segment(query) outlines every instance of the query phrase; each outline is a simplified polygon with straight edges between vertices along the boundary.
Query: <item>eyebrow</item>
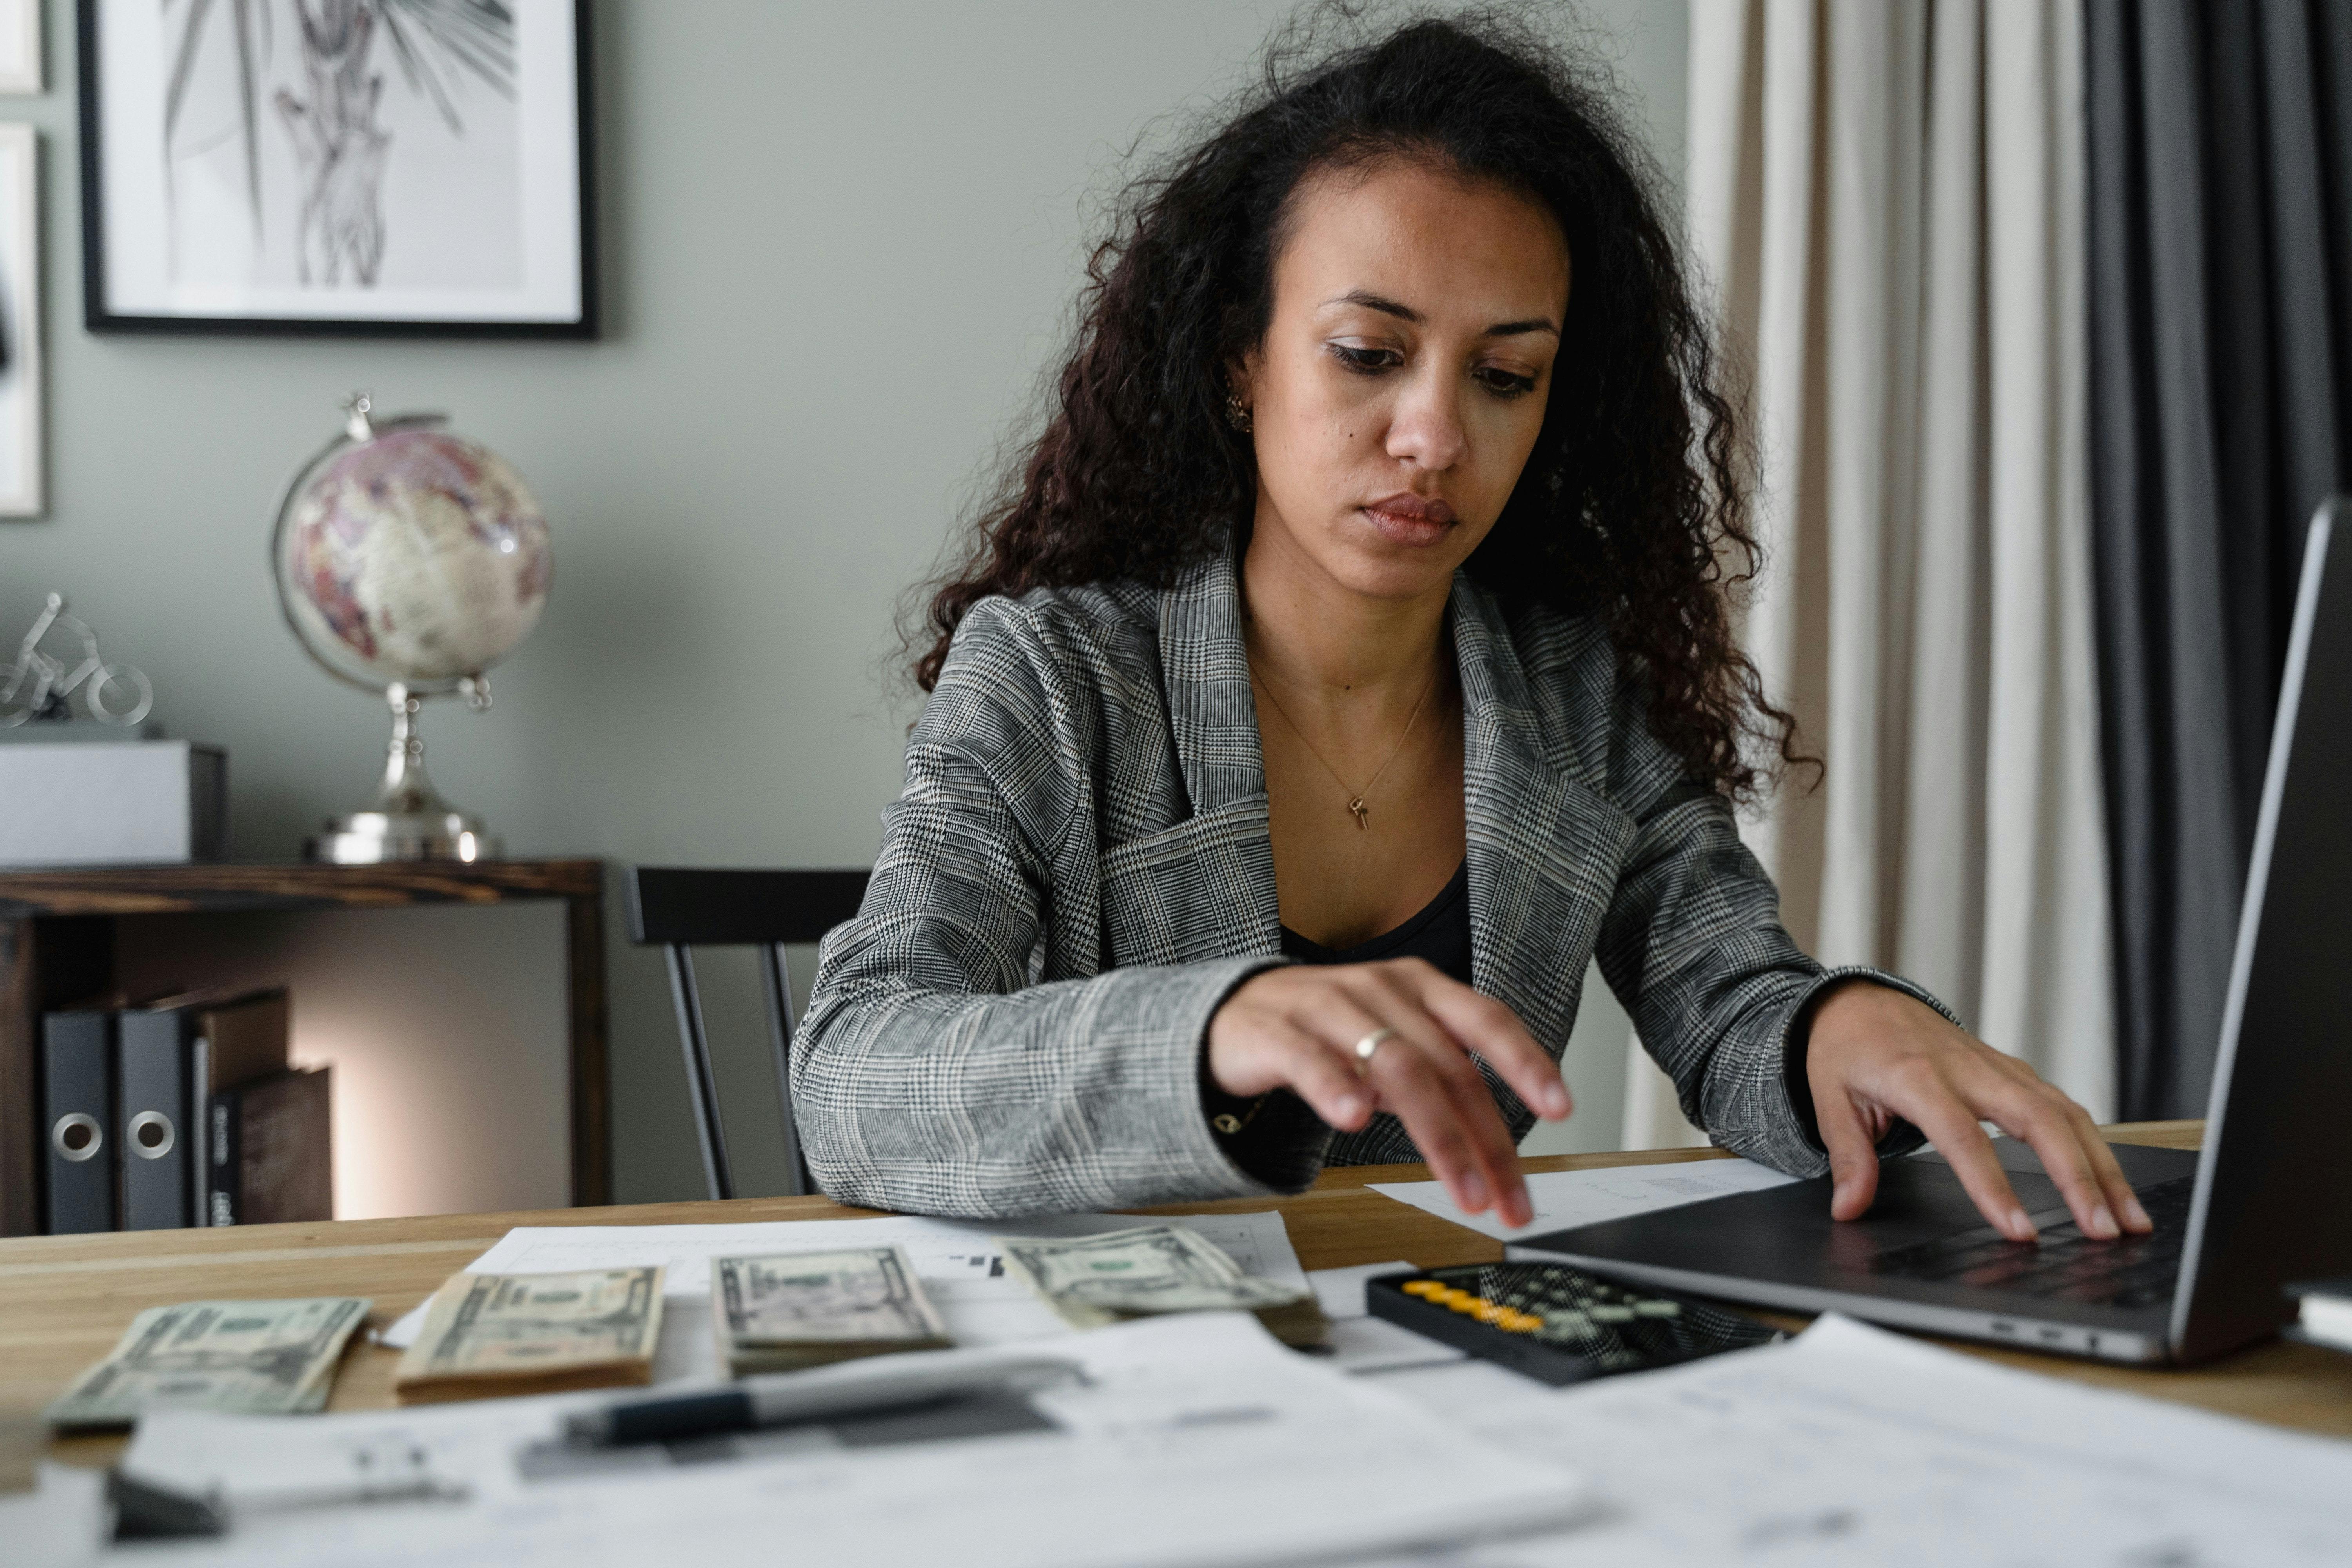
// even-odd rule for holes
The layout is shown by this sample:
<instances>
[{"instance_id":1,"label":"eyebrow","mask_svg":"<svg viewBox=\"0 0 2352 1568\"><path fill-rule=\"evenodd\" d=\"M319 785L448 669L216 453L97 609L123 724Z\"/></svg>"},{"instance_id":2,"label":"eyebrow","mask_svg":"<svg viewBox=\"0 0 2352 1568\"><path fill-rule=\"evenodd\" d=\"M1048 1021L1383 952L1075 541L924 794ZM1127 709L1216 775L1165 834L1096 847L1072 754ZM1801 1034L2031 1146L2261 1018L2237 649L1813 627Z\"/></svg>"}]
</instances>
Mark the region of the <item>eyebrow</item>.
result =
<instances>
[{"instance_id":1,"label":"eyebrow","mask_svg":"<svg viewBox=\"0 0 2352 1568\"><path fill-rule=\"evenodd\" d=\"M1326 305L1341 304L1351 305L1393 316L1412 324L1421 324L1426 320L1423 313L1399 302L1360 289L1328 301ZM1496 323L1485 330L1487 336L1509 336L1548 331L1556 337L1560 335L1559 326L1548 318L1538 317Z\"/></svg>"}]
</instances>

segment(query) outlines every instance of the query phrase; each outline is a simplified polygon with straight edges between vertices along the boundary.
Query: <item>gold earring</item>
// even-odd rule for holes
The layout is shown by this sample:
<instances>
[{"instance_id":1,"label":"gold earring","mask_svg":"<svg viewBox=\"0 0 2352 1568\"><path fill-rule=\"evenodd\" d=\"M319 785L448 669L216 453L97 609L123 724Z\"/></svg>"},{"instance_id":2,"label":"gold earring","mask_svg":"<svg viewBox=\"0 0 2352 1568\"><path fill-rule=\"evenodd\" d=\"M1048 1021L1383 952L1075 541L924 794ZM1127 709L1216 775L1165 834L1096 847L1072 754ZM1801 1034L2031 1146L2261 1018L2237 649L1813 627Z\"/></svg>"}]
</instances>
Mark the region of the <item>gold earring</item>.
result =
<instances>
[{"instance_id":1,"label":"gold earring","mask_svg":"<svg viewBox=\"0 0 2352 1568\"><path fill-rule=\"evenodd\" d=\"M1224 409L1226 421L1233 429L1239 433L1249 434L1255 426L1251 410L1242 403L1237 391L1229 391Z\"/></svg>"}]
</instances>

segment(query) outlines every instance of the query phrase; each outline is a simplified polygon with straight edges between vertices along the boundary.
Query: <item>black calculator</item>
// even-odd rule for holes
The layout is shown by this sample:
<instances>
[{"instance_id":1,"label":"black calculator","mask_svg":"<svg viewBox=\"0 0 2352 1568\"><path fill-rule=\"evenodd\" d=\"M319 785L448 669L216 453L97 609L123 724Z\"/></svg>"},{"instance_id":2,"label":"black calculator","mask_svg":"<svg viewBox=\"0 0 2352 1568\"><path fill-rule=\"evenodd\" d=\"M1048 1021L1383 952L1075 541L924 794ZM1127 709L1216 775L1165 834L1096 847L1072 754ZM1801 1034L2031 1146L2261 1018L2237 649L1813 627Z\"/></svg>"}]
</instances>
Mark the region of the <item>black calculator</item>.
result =
<instances>
[{"instance_id":1,"label":"black calculator","mask_svg":"<svg viewBox=\"0 0 2352 1568\"><path fill-rule=\"evenodd\" d=\"M1783 1340L1786 1334L1757 1320L1702 1302L1621 1285L1563 1264L1496 1262L1377 1277L1366 1283L1370 1313L1549 1384L1560 1385L1620 1373L1656 1368Z\"/></svg>"}]
</instances>

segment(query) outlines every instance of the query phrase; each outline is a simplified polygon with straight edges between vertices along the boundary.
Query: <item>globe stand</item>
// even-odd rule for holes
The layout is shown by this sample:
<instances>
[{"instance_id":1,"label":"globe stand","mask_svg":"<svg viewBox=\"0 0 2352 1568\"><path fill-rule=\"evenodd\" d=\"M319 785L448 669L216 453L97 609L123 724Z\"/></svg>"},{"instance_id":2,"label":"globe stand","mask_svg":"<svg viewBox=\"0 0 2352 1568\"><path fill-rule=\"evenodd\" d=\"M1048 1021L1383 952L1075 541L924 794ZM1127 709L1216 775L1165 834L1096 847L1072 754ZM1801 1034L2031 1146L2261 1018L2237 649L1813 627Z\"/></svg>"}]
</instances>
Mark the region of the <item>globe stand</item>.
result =
<instances>
[{"instance_id":1,"label":"globe stand","mask_svg":"<svg viewBox=\"0 0 2352 1568\"><path fill-rule=\"evenodd\" d=\"M324 833L305 842L306 858L341 865L411 861L496 859L502 854L501 841L487 833L481 818L454 808L437 794L424 765L425 746L415 729L423 700L397 681L384 691L394 720L385 770L373 807L329 820ZM479 711L490 705L487 679L476 676L460 683L469 706Z\"/></svg>"}]
</instances>

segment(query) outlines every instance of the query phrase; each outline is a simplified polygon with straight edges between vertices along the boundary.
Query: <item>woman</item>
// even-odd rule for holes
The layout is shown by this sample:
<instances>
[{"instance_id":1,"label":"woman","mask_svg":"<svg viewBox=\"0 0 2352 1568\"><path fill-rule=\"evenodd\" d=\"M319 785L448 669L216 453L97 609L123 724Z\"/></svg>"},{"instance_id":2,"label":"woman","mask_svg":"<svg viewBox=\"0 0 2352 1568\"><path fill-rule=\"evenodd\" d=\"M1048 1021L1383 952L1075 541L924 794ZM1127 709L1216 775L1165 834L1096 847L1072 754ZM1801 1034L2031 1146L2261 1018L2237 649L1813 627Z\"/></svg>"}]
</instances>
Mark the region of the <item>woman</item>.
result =
<instances>
[{"instance_id":1,"label":"woman","mask_svg":"<svg viewBox=\"0 0 2352 1568\"><path fill-rule=\"evenodd\" d=\"M1793 761L1790 730L1731 638L1722 561L1751 561L1728 414L1667 232L1597 97L1538 46L1496 24L1430 21L1296 75L1149 184L1097 262L1055 415L958 575L933 600L923 709L862 913L829 937L793 1068L800 1131L814 1173L836 1199L892 1209L971 1215L1085 1209L1299 1189L1325 1164L1425 1158L1465 1210L1530 1217L1513 1149L1534 1119L1570 1113L1558 1066L1592 956L1696 1120L1722 1145L1795 1173L1832 1169L1840 1218L1869 1206L1878 1156L1932 1136L2004 1235L2033 1235L1977 1122L2030 1138L2090 1235L2148 1225L2088 1116L2020 1063L1972 1039L1916 987L1869 970L1823 971L1780 927L1774 889L1735 834L1734 805L1768 783L1749 758Z\"/></svg>"}]
</instances>

